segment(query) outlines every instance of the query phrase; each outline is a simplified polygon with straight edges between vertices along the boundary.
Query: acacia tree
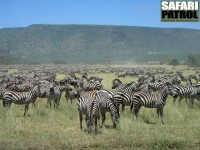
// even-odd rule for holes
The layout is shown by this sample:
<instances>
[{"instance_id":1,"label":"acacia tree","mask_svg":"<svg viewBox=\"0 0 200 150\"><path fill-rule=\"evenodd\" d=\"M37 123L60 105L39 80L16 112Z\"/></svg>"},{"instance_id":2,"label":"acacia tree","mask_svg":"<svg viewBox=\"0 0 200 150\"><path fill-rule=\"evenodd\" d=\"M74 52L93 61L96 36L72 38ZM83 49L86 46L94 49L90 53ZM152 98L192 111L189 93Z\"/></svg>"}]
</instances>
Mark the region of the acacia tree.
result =
<instances>
[{"instance_id":1,"label":"acacia tree","mask_svg":"<svg viewBox=\"0 0 200 150\"><path fill-rule=\"evenodd\" d=\"M192 66L196 66L199 65L199 64L195 56L196 55L188 55L188 65Z\"/></svg>"},{"instance_id":2,"label":"acacia tree","mask_svg":"<svg viewBox=\"0 0 200 150\"><path fill-rule=\"evenodd\" d=\"M172 59L169 63L169 65L178 66L180 64L178 60L174 59Z\"/></svg>"}]
</instances>

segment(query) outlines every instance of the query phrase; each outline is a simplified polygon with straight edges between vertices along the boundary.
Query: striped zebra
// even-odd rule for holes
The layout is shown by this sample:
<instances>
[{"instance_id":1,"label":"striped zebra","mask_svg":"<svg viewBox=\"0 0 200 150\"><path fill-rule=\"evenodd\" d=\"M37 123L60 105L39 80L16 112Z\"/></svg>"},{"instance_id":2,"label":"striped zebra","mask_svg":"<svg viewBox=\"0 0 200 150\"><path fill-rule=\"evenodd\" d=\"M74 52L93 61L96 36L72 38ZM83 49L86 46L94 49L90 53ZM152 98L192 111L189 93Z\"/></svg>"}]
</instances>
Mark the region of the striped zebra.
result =
<instances>
[{"instance_id":1,"label":"striped zebra","mask_svg":"<svg viewBox=\"0 0 200 150\"><path fill-rule=\"evenodd\" d=\"M123 92L132 92L139 91L140 87L140 84L137 82L132 82L128 83L122 84L120 86L115 88L111 90L103 89L98 91L100 92L107 93L112 99L113 97L116 93L120 91Z\"/></svg>"},{"instance_id":2,"label":"striped zebra","mask_svg":"<svg viewBox=\"0 0 200 150\"><path fill-rule=\"evenodd\" d=\"M158 119L159 117L161 118L161 122L164 124L162 117L163 117L163 109L166 103L166 102L168 95L169 94L171 93L169 89L170 85L169 83L165 83L167 84L160 90L159 90L157 94L151 94L139 92L134 94L133 98L132 99L132 103L131 107L132 111L137 119L137 116L141 107L143 106L149 108L155 108L157 109Z\"/></svg>"},{"instance_id":3,"label":"striped zebra","mask_svg":"<svg viewBox=\"0 0 200 150\"><path fill-rule=\"evenodd\" d=\"M33 88L33 84L31 83L25 83L17 85L15 83L14 91L19 92L25 92L29 91Z\"/></svg>"},{"instance_id":4,"label":"striped zebra","mask_svg":"<svg viewBox=\"0 0 200 150\"><path fill-rule=\"evenodd\" d=\"M199 94L200 90L200 86L189 86L185 87L176 85L173 85L171 88L172 95L174 99L175 100L173 100L175 104L175 102L178 96L179 98L179 104L183 98L185 97L186 103L188 98L189 100L190 98L191 103L191 107L193 107L194 99L197 98L199 100L200 99Z\"/></svg>"},{"instance_id":5,"label":"striped zebra","mask_svg":"<svg viewBox=\"0 0 200 150\"><path fill-rule=\"evenodd\" d=\"M121 103L122 107L122 113L125 109L125 106L131 106L132 102L132 97L133 97L135 93L140 92L149 93L151 92L149 88L149 85L147 84L145 85L144 85L141 87L140 87L139 91L134 91L126 89L122 90L119 91L114 94L113 99L113 100L119 110L119 106Z\"/></svg>"},{"instance_id":6,"label":"striped zebra","mask_svg":"<svg viewBox=\"0 0 200 150\"><path fill-rule=\"evenodd\" d=\"M49 90L50 84L50 82L46 80L42 80L40 81L39 82L40 86L40 90L41 94L40 94L39 98L47 98L47 94ZM32 106L35 107L35 103L36 99L32 101Z\"/></svg>"},{"instance_id":7,"label":"striped zebra","mask_svg":"<svg viewBox=\"0 0 200 150\"><path fill-rule=\"evenodd\" d=\"M9 90L3 87L0 87L0 100L4 99L3 98L3 94Z\"/></svg>"},{"instance_id":8,"label":"striped zebra","mask_svg":"<svg viewBox=\"0 0 200 150\"><path fill-rule=\"evenodd\" d=\"M2 84L0 87L0 100L4 99L3 98L3 94L8 91L9 91L9 87L13 85L14 84L16 83L14 82L9 82Z\"/></svg>"},{"instance_id":9,"label":"striped zebra","mask_svg":"<svg viewBox=\"0 0 200 150\"><path fill-rule=\"evenodd\" d=\"M25 117L26 113L28 110L29 103L30 103L35 100L36 100L38 96L39 97L41 93L40 92L40 85L38 84L34 86L30 91L26 92L20 92L8 91L4 93L3 98L3 106L6 107L10 108L10 105L13 103L18 104L20 105L25 104L25 108L24 115Z\"/></svg>"},{"instance_id":10,"label":"striped zebra","mask_svg":"<svg viewBox=\"0 0 200 150\"><path fill-rule=\"evenodd\" d=\"M93 90L95 91L80 92L79 90L78 95L78 99L77 106L79 114L80 122L80 127L82 130L82 126L83 114L86 115L86 125L88 120L88 116L89 106L90 104L93 100L97 91L98 90Z\"/></svg>"},{"instance_id":11,"label":"striped zebra","mask_svg":"<svg viewBox=\"0 0 200 150\"><path fill-rule=\"evenodd\" d=\"M97 120L100 120L100 113L102 117L102 125L104 125L106 118L106 112L110 112L111 113L111 117L113 122L113 127L116 128L119 122L119 112L116 106L112 100L107 94L100 92L97 91L95 94L95 97L90 97L88 96L83 98L85 98L84 100L82 99L82 103L85 102L85 106L84 108L83 106L81 111L84 111L86 114L86 122L88 131L89 133L92 129L93 125L93 121L95 121L95 132L97 132ZM81 126L80 126L81 128L83 127ZM90 93L93 94L95 93ZM84 97L80 97L82 98ZM79 111L80 113L80 110Z\"/></svg>"},{"instance_id":12,"label":"striped zebra","mask_svg":"<svg viewBox=\"0 0 200 150\"><path fill-rule=\"evenodd\" d=\"M65 97L67 102L70 98L71 103L72 105L72 100L76 98L77 92L78 89L75 89L71 87L71 86L67 84L65 87Z\"/></svg>"},{"instance_id":13,"label":"striped zebra","mask_svg":"<svg viewBox=\"0 0 200 150\"><path fill-rule=\"evenodd\" d=\"M47 93L47 108L49 106L51 109L51 101L53 101L54 108L58 108L59 106L61 96L61 92L59 86L56 86L54 81L52 81L49 86L49 89Z\"/></svg>"},{"instance_id":14,"label":"striped zebra","mask_svg":"<svg viewBox=\"0 0 200 150\"><path fill-rule=\"evenodd\" d=\"M126 93L130 93L138 91L140 88L140 84L137 82L132 82L124 84L123 84L118 87L115 87L117 88L111 90L103 89L98 91L98 93L102 93L101 92L108 95L111 99L113 99L115 94L119 92ZM124 110L124 106L122 106L123 111Z\"/></svg>"},{"instance_id":15,"label":"striped zebra","mask_svg":"<svg viewBox=\"0 0 200 150\"><path fill-rule=\"evenodd\" d=\"M91 80L89 82L84 88L85 91L98 90L102 89L103 87L101 83L102 82Z\"/></svg>"},{"instance_id":16,"label":"striped zebra","mask_svg":"<svg viewBox=\"0 0 200 150\"><path fill-rule=\"evenodd\" d=\"M112 89L114 89L120 86L121 84L122 86L122 84L121 80L117 79L114 79L112 82Z\"/></svg>"}]
</instances>

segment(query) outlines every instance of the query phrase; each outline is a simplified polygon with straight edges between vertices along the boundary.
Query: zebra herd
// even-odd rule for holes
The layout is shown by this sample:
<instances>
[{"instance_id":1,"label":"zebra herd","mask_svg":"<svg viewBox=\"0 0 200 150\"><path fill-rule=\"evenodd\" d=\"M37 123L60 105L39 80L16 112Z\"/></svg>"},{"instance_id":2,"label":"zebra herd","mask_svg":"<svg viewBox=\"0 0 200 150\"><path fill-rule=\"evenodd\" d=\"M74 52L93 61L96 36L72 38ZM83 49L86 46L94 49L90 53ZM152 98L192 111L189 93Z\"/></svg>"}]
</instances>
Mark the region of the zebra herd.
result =
<instances>
[{"instance_id":1,"label":"zebra herd","mask_svg":"<svg viewBox=\"0 0 200 150\"><path fill-rule=\"evenodd\" d=\"M137 119L139 111L142 106L148 108L154 108L157 110L157 114L160 119L161 123L164 123L163 118L163 109L166 103L168 95L171 95L174 99L174 103L179 96L179 103L183 98L190 100L193 107L194 99L200 100L200 85L198 75L183 76L182 72L177 72L171 75L165 75L156 77L154 73L148 72L144 74L137 75L138 80L123 84L120 79L117 78L112 81L112 89L104 89L102 83L103 78L95 76L90 76L85 72L81 74L81 78L76 76L75 72L71 72L67 76L60 80L56 80L56 74L47 72L42 74L35 74L28 76L16 75L18 76L6 75L2 76L0 84L0 97L3 101L3 107L8 108L10 107L12 103L25 105L24 116L25 116L31 102L35 107L35 102L38 97L47 99L47 107L51 108L53 103L53 107L57 109L59 108L60 101L62 93L64 92L66 100L71 100L71 104L74 99L78 99L77 105L80 121L80 128L83 128L82 122L83 120L83 115L85 115L86 124L88 132L92 131L93 125L95 126L95 132L97 132L98 122L102 121L100 126L104 126L106 118L106 112L110 113L114 128L119 128L120 114L120 110L119 106L122 105L122 113L125 109L125 106L130 106L130 110L136 120ZM197 83L193 83L193 79L197 81ZM188 86L183 86L185 84Z\"/></svg>"}]
</instances>

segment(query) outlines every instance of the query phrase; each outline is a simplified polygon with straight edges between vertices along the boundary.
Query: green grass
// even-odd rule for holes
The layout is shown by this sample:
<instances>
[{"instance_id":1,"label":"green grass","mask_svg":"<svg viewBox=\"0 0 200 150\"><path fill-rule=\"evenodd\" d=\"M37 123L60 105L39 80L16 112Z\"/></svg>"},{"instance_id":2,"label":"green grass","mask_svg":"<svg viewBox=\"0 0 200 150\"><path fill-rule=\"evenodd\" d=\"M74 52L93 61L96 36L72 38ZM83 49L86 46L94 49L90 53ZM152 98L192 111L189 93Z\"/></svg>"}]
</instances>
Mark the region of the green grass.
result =
<instances>
[{"instance_id":1,"label":"green grass","mask_svg":"<svg viewBox=\"0 0 200 150\"><path fill-rule=\"evenodd\" d=\"M92 134L87 134L84 130L80 130L79 125L79 118L75 99L72 104L66 101L63 94L59 110L46 108L46 99L37 99L35 108L30 105L27 117L23 117L24 106L12 104L10 109L6 112L3 108L1 103L0 108L0 149L51 149L119 149L199 149L200 145L200 116L199 118L200 110L200 105L199 101L195 101L194 108L192 109L188 107L184 100L179 104L173 104L171 95L168 98L167 103L164 109L164 125L157 122L156 110L154 109L141 108L138 120L134 122L132 114L131 115L127 106L125 112L121 113L120 128L116 130L111 127L104 127L99 130L98 134L90 133ZM97 75L104 78L103 83L104 88L110 88L112 79L116 78L117 76L110 74L91 74L93 75ZM107 112L106 126L112 126L110 115ZM120 78L124 83L137 79L130 77L126 77L124 78ZM85 119L83 121L83 129L86 129ZM65 75L58 75L58 79L62 78Z\"/></svg>"}]
</instances>

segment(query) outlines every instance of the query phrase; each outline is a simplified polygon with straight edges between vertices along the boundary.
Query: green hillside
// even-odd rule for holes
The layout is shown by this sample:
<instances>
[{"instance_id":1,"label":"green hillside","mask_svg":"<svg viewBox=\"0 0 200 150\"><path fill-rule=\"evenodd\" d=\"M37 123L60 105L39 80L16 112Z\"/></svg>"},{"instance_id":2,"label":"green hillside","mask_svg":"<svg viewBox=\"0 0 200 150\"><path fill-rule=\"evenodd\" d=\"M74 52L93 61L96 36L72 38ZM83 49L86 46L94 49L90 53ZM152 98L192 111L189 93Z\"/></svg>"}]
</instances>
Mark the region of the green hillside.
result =
<instances>
[{"instance_id":1,"label":"green hillside","mask_svg":"<svg viewBox=\"0 0 200 150\"><path fill-rule=\"evenodd\" d=\"M175 58L181 60L185 60L189 54L199 52L200 50L200 30L184 29L156 28L145 27L123 26L92 25L32 25L24 28L10 28L0 29L0 54L1 58L5 57L9 57L9 62L6 63L52 63L58 61L63 61L67 63L99 63L125 61L158 61L170 58Z\"/></svg>"}]
</instances>

